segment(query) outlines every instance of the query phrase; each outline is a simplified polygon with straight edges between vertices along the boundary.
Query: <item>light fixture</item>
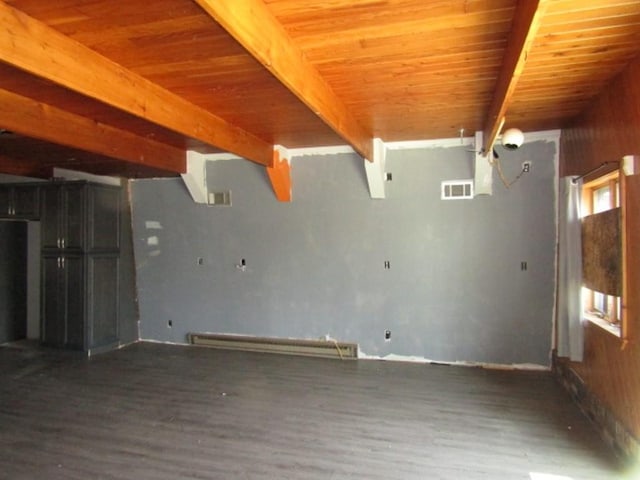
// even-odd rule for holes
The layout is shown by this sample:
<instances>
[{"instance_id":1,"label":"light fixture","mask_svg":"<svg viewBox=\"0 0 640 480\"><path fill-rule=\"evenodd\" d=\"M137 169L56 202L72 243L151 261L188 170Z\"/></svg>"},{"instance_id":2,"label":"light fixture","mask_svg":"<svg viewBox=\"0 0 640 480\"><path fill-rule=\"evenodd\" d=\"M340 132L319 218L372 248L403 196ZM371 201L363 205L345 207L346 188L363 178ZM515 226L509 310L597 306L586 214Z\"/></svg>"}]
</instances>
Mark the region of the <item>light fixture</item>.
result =
<instances>
[{"instance_id":1,"label":"light fixture","mask_svg":"<svg viewBox=\"0 0 640 480\"><path fill-rule=\"evenodd\" d=\"M516 128L508 128L502 135L502 143L504 147L510 150L514 150L518 148L523 144L524 140L524 135L522 131Z\"/></svg>"}]
</instances>

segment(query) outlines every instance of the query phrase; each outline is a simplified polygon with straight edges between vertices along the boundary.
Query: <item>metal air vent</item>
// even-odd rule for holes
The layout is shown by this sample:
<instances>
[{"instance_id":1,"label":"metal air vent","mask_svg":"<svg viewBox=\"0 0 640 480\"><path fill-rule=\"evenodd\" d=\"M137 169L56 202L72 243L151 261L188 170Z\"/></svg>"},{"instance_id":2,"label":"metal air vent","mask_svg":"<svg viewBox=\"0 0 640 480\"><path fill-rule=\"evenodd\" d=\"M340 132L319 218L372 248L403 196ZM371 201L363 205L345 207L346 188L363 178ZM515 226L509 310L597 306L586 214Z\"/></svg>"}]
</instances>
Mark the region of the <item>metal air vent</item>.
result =
<instances>
[{"instance_id":1,"label":"metal air vent","mask_svg":"<svg viewBox=\"0 0 640 480\"><path fill-rule=\"evenodd\" d=\"M468 199L473 199L473 180L452 180L450 181L443 181L441 184L441 199L445 200Z\"/></svg>"},{"instance_id":2,"label":"metal air vent","mask_svg":"<svg viewBox=\"0 0 640 480\"><path fill-rule=\"evenodd\" d=\"M208 192L208 204L216 206L231 206L231 191L224 191L220 192Z\"/></svg>"}]
</instances>

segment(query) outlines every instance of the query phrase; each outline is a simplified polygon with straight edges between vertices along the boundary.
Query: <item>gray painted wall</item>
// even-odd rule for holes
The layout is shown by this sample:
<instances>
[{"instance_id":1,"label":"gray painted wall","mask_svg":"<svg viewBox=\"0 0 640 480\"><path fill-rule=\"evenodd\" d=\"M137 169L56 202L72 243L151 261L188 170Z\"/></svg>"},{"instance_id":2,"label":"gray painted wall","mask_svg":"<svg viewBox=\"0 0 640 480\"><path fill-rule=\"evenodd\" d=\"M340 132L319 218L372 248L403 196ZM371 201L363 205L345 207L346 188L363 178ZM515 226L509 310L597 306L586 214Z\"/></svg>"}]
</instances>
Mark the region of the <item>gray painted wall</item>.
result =
<instances>
[{"instance_id":1,"label":"gray painted wall","mask_svg":"<svg viewBox=\"0 0 640 480\"><path fill-rule=\"evenodd\" d=\"M370 200L361 158L348 154L292 159L293 203L277 203L263 168L243 160L209 162L207 169L210 190L232 190L232 207L213 207L194 204L180 179L133 181L133 223L142 339L183 343L188 332L212 332L315 339L328 335L339 340L357 342L365 354L416 356L439 361L549 364L555 276L555 142L535 141L514 152L500 151L506 177L515 178L524 160L532 161L532 170L508 190L494 177L494 194L469 200L440 201L440 181L473 178L472 154L464 146L388 152L387 170L393 174L385 200ZM235 267L244 257L248 266L244 272ZM391 342L384 342L385 329L391 330ZM526 261L529 269L521 271L522 261ZM387 259L392 268L383 268Z\"/></svg>"},{"instance_id":2,"label":"gray painted wall","mask_svg":"<svg viewBox=\"0 0 640 480\"><path fill-rule=\"evenodd\" d=\"M133 248L133 240L129 184L124 182L121 193L121 218L120 255L119 270L120 274L119 289L119 336L121 344L128 344L139 340L139 318L136 291L136 273Z\"/></svg>"}]
</instances>

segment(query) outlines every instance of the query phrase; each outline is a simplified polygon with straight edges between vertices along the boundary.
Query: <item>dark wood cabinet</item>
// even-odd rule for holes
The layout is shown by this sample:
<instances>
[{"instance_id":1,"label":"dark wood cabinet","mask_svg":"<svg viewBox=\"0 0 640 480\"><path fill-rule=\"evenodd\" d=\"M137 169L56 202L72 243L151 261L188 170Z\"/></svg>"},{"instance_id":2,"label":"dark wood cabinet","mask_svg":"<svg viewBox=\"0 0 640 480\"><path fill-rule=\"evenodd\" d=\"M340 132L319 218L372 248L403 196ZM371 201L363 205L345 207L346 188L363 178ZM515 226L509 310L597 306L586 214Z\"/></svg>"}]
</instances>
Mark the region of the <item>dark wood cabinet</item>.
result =
<instances>
[{"instance_id":1,"label":"dark wood cabinet","mask_svg":"<svg viewBox=\"0 0 640 480\"><path fill-rule=\"evenodd\" d=\"M117 345L118 339L118 313L120 225L120 188L83 182L55 182L42 187L41 229L42 247L41 319L43 343L52 346L81 350L91 353Z\"/></svg>"},{"instance_id":2,"label":"dark wood cabinet","mask_svg":"<svg viewBox=\"0 0 640 480\"><path fill-rule=\"evenodd\" d=\"M84 334L84 323L85 297L84 261L81 255L75 255L51 252L43 254L42 261L42 340L46 345L76 349L84 349L85 345Z\"/></svg>"},{"instance_id":3,"label":"dark wood cabinet","mask_svg":"<svg viewBox=\"0 0 640 480\"><path fill-rule=\"evenodd\" d=\"M119 251L120 247L120 189L112 188L101 186L95 186L87 191L87 195L88 223L87 228L86 247L89 252L112 252Z\"/></svg>"},{"instance_id":4,"label":"dark wood cabinet","mask_svg":"<svg viewBox=\"0 0 640 480\"><path fill-rule=\"evenodd\" d=\"M0 218L6 219L37 220L40 215L40 201L39 196L40 190L38 185L28 184L5 184L0 186Z\"/></svg>"},{"instance_id":5,"label":"dark wood cabinet","mask_svg":"<svg viewBox=\"0 0 640 480\"><path fill-rule=\"evenodd\" d=\"M87 257L87 298L86 343L90 350L117 343L119 339L118 325L119 295L119 257L114 254L94 254Z\"/></svg>"},{"instance_id":6,"label":"dark wood cabinet","mask_svg":"<svg viewBox=\"0 0 640 480\"><path fill-rule=\"evenodd\" d=\"M42 249L83 250L85 243L85 225L86 195L87 183L53 183L42 188L41 229Z\"/></svg>"}]
</instances>

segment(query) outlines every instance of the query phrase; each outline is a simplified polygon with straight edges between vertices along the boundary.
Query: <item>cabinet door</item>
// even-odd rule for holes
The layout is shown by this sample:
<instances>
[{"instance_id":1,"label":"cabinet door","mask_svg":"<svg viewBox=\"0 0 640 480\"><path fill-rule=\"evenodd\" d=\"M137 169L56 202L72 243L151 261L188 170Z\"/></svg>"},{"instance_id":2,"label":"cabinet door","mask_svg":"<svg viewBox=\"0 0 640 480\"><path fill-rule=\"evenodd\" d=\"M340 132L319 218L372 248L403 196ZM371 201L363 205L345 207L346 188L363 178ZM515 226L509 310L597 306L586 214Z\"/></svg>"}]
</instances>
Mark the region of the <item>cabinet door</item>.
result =
<instances>
[{"instance_id":1,"label":"cabinet door","mask_svg":"<svg viewBox=\"0 0 640 480\"><path fill-rule=\"evenodd\" d=\"M63 240L63 248L68 249L80 249L84 248L85 228L84 214L85 208L85 184L67 184L62 187L61 194L62 209L61 226L61 236Z\"/></svg>"},{"instance_id":2,"label":"cabinet door","mask_svg":"<svg viewBox=\"0 0 640 480\"><path fill-rule=\"evenodd\" d=\"M119 259L117 255L91 255L88 259L87 277L88 281L88 303L87 308L88 314L87 323L89 348L94 348L109 345L118 341L118 317L119 267Z\"/></svg>"},{"instance_id":3,"label":"cabinet door","mask_svg":"<svg viewBox=\"0 0 640 480\"><path fill-rule=\"evenodd\" d=\"M64 278L65 311L66 327L66 337L65 346L72 349L82 350L86 349L86 331L85 300L86 290L85 286L84 263L83 257L79 255L66 255L62 257L62 274Z\"/></svg>"},{"instance_id":4,"label":"cabinet door","mask_svg":"<svg viewBox=\"0 0 640 480\"><path fill-rule=\"evenodd\" d=\"M35 220L39 218L40 211L39 198L39 187L32 185L11 184L7 185L0 185L0 218L34 219Z\"/></svg>"},{"instance_id":5,"label":"cabinet door","mask_svg":"<svg viewBox=\"0 0 640 480\"><path fill-rule=\"evenodd\" d=\"M61 248L60 224L60 212L59 187L56 185L48 185L41 188L41 198L42 202L41 215L41 243L43 248L48 249L57 249Z\"/></svg>"},{"instance_id":6,"label":"cabinet door","mask_svg":"<svg viewBox=\"0 0 640 480\"><path fill-rule=\"evenodd\" d=\"M42 268L42 340L45 344L56 347L64 347L76 349L83 349L85 344L84 311L84 298L85 292L84 283L83 260L81 256L66 255L43 255Z\"/></svg>"},{"instance_id":7,"label":"cabinet door","mask_svg":"<svg viewBox=\"0 0 640 480\"><path fill-rule=\"evenodd\" d=\"M0 218L6 218L11 216L12 212L11 191L11 187L6 185L0 185Z\"/></svg>"},{"instance_id":8,"label":"cabinet door","mask_svg":"<svg viewBox=\"0 0 640 480\"><path fill-rule=\"evenodd\" d=\"M84 213L85 209L84 202L84 183L72 184L49 185L42 188L41 230L43 249L71 249L81 250L84 245L85 231Z\"/></svg>"},{"instance_id":9,"label":"cabinet door","mask_svg":"<svg viewBox=\"0 0 640 480\"><path fill-rule=\"evenodd\" d=\"M106 186L91 186L88 190L89 227L88 232L87 247L89 251L115 251L120 249L120 189Z\"/></svg>"},{"instance_id":10,"label":"cabinet door","mask_svg":"<svg viewBox=\"0 0 640 480\"><path fill-rule=\"evenodd\" d=\"M64 346L66 339L65 300L65 296L64 281L61 275L61 257L57 255L43 255L41 269L42 269L41 276L42 281L41 288L42 301L41 302L41 335L43 343L51 346L60 347Z\"/></svg>"},{"instance_id":11,"label":"cabinet door","mask_svg":"<svg viewBox=\"0 0 640 480\"><path fill-rule=\"evenodd\" d=\"M13 190L13 212L15 216L24 219L38 219L40 214L39 191L39 187L33 186L16 186Z\"/></svg>"}]
</instances>

